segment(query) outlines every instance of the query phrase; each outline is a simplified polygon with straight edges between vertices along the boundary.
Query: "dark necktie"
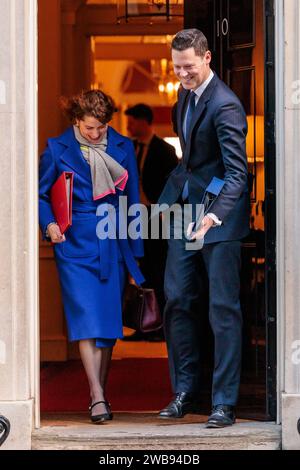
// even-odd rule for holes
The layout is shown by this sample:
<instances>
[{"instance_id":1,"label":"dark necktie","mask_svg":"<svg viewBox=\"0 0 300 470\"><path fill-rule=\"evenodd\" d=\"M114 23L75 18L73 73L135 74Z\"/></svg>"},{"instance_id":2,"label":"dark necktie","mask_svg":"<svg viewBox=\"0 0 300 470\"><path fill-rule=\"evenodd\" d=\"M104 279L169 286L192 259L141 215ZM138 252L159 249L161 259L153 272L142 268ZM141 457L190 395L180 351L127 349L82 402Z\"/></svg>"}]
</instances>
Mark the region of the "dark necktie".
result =
<instances>
[{"instance_id":1,"label":"dark necktie","mask_svg":"<svg viewBox=\"0 0 300 470\"><path fill-rule=\"evenodd\" d=\"M140 174L142 170L141 165L144 151L145 145L144 143L140 142L138 142L137 145L137 163L139 172Z\"/></svg>"},{"instance_id":2,"label":"dark necktie","mask_svg":"<svg viewBox=\"0 0 300 470\"><path fill-rule=\"evenodd\" d=\"M196 95L192 90L190 93L188 106L187 111L186 118L185 134L184 136L186 141L190 128L193 116L195 111L196 106L195 99Z\"/></svg>"},{"instance_id":3,"label":"dark necktie","mask_svg":"<svg viewBox=\"0 0 300 470\"><path fill-rule=\"evenodd\" d=\"M189 100L186 117L186 126L185 124L184 135L186 141L188 136L192 120L195 110L196 105L195 100L196 95L192 90L190 93ZM189 191L188 180L186 180L186 181L183 188L181 197L183 201L187 200L187 199L189 195Z\"/></svg>"}]
</instances>

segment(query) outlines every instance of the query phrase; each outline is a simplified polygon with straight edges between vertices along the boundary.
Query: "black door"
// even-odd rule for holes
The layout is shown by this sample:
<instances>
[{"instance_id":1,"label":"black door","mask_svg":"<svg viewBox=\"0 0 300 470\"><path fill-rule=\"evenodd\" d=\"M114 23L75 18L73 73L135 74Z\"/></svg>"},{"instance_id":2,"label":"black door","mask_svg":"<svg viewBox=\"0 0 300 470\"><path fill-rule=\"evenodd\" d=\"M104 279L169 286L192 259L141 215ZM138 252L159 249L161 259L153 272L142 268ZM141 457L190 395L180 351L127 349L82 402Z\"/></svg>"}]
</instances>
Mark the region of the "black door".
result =
<instances>
[{"instance_id":1,"label":"black door","mask_svg":"<svg viewBox=\"0 0 300 470\"><path fill-rule=\"evenodd\" d=\"M249 185L251 189L251 206L250 235L244 240L242 249L241 298L244 319L243 342L243 361L239 410L239 416L266 419L275 419L276 408L276 314L275 241L275 191L274 98L275 93L274 80L274 30L273 1L259 0L185 0L185 28L198 28L206 35L213 58L212 68L233 90L237 94L244 106L248 122L247 153L249 172ZM204 367L212 361L203 353ZM206 344L212 355L212 343L206 340Z\"/></svg>"}]
</instances>

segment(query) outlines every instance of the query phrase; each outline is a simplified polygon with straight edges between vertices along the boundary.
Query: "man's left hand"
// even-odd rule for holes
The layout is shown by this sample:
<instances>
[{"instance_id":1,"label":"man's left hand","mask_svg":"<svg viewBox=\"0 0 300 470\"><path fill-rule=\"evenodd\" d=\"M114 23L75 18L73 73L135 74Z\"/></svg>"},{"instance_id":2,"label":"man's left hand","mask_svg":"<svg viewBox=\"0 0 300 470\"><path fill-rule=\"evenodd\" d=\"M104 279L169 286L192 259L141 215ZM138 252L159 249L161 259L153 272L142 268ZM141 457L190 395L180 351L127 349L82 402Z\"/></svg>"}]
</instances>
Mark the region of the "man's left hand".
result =
<instances>
[{"instance_id":1,"label":"man's left hand","mask_svg":"<svg viewBox=\"0 0 300 470\"><path fill-rule=\"evenodd\" d=\"M200 227L195 233L191 239L192 240L194 240L203 239L205 235L212 226L213 226L214 222L209 216L205 216L203 219Z\"/></svg>"}]
</instances>

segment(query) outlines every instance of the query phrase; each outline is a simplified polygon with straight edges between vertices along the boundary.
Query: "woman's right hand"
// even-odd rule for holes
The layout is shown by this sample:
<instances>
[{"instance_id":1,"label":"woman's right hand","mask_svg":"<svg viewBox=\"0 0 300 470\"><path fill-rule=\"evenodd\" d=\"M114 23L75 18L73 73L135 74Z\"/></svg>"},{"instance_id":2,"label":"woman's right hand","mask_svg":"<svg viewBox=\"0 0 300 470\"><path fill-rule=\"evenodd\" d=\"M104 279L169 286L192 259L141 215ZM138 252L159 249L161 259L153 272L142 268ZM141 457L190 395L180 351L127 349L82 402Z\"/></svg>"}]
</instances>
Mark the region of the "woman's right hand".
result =
<instances>
[{"instance_id":1,"label":"woman's right hand","mask_svg":"<svg viewBox=\"0 0 300 470\"><path fill-rule=\"evenodd\" d=\"M66 240L65 235L62 234L58 225L53 223L54 224L49 225L48 228L48 233L52 243L56 243L55 244L64 242Z\"/></svg>"}]
</instances>

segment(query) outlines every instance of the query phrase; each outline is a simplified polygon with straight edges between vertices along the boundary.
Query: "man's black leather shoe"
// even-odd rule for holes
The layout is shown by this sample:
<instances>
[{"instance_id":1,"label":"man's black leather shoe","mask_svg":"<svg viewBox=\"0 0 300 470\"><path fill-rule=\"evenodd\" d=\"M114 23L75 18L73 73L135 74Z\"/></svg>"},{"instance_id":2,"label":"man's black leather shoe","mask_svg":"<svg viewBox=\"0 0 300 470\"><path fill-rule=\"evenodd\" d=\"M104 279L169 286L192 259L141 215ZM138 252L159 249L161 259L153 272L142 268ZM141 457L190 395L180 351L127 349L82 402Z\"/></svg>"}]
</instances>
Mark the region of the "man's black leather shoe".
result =
<instances>
[{"instance_id":1,"label":"man's black leather shoe","mask_svg":"<svg viewBox=\"0 0 300 470\"><path fill-rule=\"evenodd\" d=\"M193 411L193 404L192 395L187 392L181 392L176 394L174 399L168 404L168 406L159 412L159 418L182 418L188 413Z\"/></svg>"},{"instance_id":2,"label":"man's black leather shoe","mask_svg":"<svg viewBox=\"0 0 300 470\"><path fill-rule=\"evenodd\" d=\"M214 406L206 424L206 428L220 428L232 425L235 421L235 416L234 407L229 405L225 405L219 404L215 406Z\"/></svg>"}]
</instances>

